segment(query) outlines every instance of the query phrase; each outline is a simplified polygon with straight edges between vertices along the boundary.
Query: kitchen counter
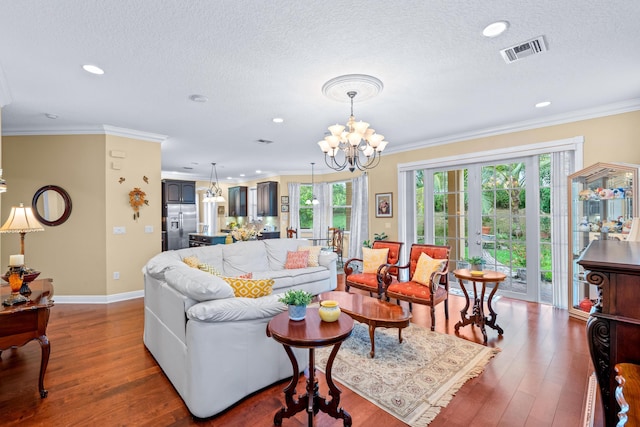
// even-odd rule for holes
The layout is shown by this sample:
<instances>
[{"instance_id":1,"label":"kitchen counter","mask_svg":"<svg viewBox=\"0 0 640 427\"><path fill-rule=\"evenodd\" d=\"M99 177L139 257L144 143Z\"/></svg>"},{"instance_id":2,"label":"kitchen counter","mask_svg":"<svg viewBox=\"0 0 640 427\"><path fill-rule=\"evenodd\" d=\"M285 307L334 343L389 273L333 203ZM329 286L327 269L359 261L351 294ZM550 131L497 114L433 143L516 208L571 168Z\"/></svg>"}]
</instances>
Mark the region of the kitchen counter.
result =
<instances>
[{"instance_id":1,"label":"kitchen counter","mask_svg":"<svg viewBox=\"0 0 640 427\"><path fill-rule=\"evenodd\" d=\"M195 247L220 244L225 244L227 234L197 233L189 233L189 247Z\"/></svg>"}]
</instances>

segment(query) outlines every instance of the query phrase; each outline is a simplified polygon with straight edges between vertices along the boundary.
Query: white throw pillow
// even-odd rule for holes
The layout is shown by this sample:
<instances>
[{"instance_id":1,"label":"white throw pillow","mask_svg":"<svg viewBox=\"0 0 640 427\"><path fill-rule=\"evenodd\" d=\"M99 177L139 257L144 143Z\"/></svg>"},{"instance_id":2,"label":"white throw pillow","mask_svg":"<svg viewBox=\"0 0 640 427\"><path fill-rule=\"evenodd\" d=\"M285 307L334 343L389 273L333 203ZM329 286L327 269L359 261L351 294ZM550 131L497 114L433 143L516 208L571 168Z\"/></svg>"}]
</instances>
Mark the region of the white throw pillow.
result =
<instances>
[{"instance_id":1,"label":"white throw pillow","mask_svg":"<svg viewBox=\"0 0 640 427\"><path fill-rule=\"evenodd\" d=\"M184 264L184 266L178 266L165 272L165 279L168 284L183 294L197 301L204 301L218 299L231 298L235 297L233 289L226 281L219 277L191 267Z\"/></svg>"}]
</instances>

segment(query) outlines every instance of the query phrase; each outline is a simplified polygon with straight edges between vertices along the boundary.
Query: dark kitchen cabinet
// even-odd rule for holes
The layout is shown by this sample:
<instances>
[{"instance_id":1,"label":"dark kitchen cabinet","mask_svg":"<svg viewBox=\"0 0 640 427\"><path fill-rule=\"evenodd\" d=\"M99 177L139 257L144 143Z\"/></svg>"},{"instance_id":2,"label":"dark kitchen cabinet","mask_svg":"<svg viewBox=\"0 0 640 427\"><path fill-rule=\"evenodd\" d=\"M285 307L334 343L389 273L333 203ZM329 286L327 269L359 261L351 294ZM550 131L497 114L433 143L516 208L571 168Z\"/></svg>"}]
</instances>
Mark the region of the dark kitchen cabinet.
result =
<instances>
[{"instance_id":1,"label":"dark kitchen cabinet","mask_svg":"<svg viewBox=\"0 0 640 427\"><path fill-rule=\"evenodd\" d=\"M196 194L194 181L164 180L162 189L164 204L180 203L181 204L195 204Z\"/></svg>"},{"instance_id":2,"label":"dark kitchen cabinet","mask_svg":"<svg viewBox=\"0 0 640 427\"><path fill-rule=\"evenodd\" d=\"M234 217L247 217L247 193L248 187L244 186L236 186L228 188L229 210L229 216Z\"/></svg>"},{"instance_id":3,"label":"dark kitchen cabinet","mask_svg":"<svg viewBox=\"0 0 640 427\"><path fill-rule=\"evenodd\" d=\"M257 183L257 216L261 217L274 216L278 216L278 183L274 181L269 181L267 182L263 182Z\"/></svg>"}]
</instances>

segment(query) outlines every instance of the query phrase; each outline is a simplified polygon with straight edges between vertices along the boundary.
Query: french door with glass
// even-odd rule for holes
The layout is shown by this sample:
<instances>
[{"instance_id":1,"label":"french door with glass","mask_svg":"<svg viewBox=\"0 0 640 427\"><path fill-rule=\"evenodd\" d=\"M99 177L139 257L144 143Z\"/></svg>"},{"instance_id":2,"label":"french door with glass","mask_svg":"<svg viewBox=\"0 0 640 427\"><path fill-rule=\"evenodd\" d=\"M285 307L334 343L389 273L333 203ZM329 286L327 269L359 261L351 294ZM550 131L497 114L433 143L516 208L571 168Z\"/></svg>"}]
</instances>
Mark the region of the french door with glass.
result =
<instances>
[{"instance_id":1,"label":"french door with glass","mask_svg":"<svg viewBox=\"0 0 640 427\"><path fill-rule=\"evenodd\" d=\"M485 264L484 268L505 273L507 278L500 286L499 294L529 301L551 302L551 249L549 191L549 155L536 155L497 163L488 162L441 169L426 169L415 171L416 234L417 242L451 245L451 257L450 270L468 266L468 260L474 257L481 257Z\"/></svg>"}]
</instances>

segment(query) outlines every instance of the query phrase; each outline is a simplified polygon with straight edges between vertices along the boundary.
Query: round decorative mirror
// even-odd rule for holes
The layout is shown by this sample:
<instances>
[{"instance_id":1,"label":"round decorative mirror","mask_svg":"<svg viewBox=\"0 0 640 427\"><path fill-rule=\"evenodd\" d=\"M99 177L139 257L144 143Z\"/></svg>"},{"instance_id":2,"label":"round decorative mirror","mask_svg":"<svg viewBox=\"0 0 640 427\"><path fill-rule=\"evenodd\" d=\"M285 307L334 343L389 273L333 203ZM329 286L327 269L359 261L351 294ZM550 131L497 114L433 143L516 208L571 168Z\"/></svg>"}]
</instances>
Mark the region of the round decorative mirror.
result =
<instances>
[{"instance_id":1,"label":"round decorative mirror","mask_svg":"<svg viewBox=\"0 0 640 427\"><path fill-rule=\"evenodd\" d=\"M50 226L56 226L65 222L70 217L72 206L71 200L69 195L65 190L58 186L52 185L48 185L42 187L36 191L32 200L32 209L35 216L42 224Z\"/></svg>"}]
</instances>

